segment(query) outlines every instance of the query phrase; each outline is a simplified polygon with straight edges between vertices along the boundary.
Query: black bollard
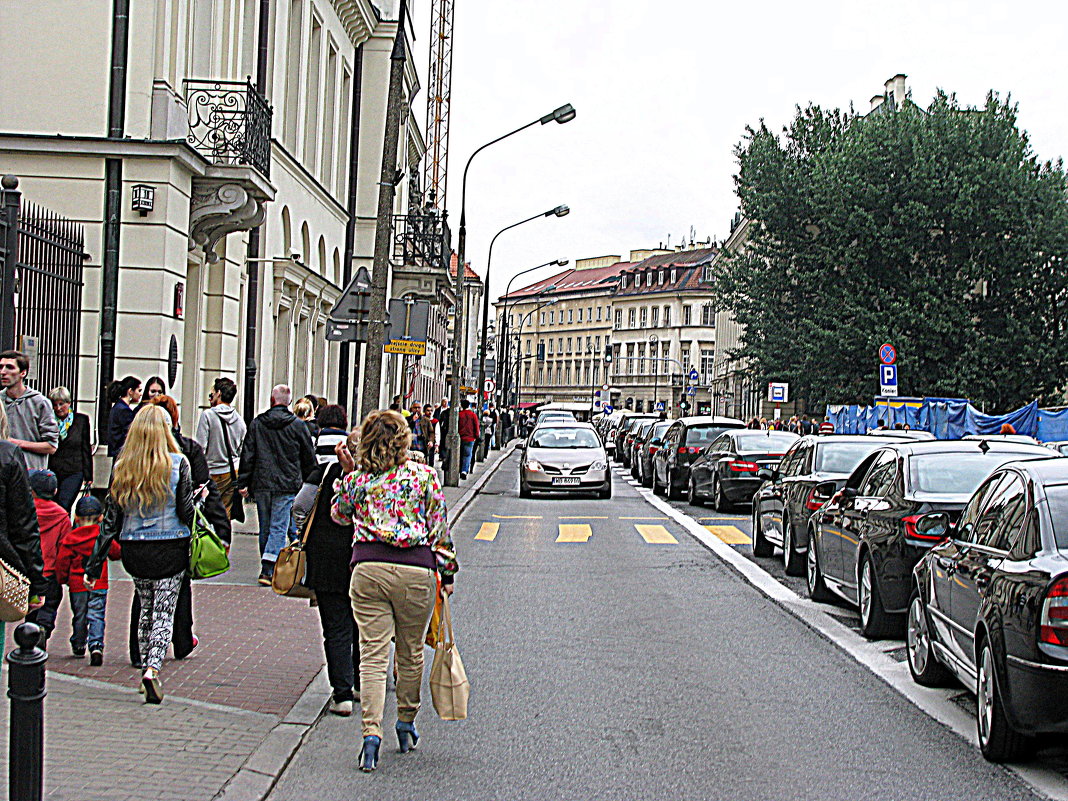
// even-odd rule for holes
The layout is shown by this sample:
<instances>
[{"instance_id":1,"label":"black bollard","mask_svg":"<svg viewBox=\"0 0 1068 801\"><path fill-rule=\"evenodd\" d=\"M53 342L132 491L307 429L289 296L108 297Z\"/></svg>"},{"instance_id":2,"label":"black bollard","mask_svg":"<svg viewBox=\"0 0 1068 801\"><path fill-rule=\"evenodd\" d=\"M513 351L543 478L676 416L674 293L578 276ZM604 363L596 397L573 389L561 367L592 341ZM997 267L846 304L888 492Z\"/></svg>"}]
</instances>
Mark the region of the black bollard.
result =
<instances>
[{"instance_id":1,"label":"black bollard","mask_svg":"<svg viewBox=\"0 0 1068 801\"><path fill-rule=\"evenodd\" d=\"M43 701L46 694L45 683L45 664L48 654L38 646L42 630L35 623L25 622L15 628L14 638L19 648L11 651L5 658L9 668L9 683L8 696L11 700L9 743L9 801L40 801L42 796L43 754Z\"/></svg>"}]
</instances>

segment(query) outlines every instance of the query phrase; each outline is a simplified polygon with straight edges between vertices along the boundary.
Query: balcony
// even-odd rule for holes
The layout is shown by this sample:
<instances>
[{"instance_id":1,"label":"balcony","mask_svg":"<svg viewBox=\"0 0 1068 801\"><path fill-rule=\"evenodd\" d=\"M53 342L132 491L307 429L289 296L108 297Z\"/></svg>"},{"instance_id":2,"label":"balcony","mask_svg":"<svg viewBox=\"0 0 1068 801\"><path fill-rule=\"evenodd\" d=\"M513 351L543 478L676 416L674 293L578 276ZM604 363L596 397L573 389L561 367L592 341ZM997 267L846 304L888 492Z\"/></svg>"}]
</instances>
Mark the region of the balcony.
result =
<instances>
[{"instance_id":1,"label":"balcony","mask_svg":"<svg viewBox=\"0 0 1068 801\"><path fill-rule=\"evenodd\" d=\"M452 284L449 273L449 267L452 255L450 227L444 215L437 209L412 206L408 214L394 216L394 241L393 256L394 274L400 281L396 294L408 294L437 303L439 298L445 298L449 303L453 302Z\"/></svg>"}]
</instances>

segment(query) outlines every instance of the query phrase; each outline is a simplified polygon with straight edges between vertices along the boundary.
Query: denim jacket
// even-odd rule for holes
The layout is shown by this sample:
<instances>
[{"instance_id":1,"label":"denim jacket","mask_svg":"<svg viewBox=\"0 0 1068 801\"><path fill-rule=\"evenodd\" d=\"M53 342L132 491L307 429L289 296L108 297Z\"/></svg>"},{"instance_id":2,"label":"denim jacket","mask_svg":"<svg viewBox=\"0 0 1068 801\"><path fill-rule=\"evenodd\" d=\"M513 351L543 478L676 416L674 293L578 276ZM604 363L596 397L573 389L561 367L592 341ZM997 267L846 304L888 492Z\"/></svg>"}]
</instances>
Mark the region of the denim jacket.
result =
<instances>
[{"instance_id":1,"label":"denim jacket","mask_svg":"<svg viewBox=\"0 0 1068 801\"><path fill-rule=\"evenodd\" d=\"M193 512L191 467L183 454L171 453L172 465L169 490L170 498L161 509L143 510L136 507L123 510L123 519L119 537L120 541L164 540L189 538Z\"/></svg>"}]
</instances>

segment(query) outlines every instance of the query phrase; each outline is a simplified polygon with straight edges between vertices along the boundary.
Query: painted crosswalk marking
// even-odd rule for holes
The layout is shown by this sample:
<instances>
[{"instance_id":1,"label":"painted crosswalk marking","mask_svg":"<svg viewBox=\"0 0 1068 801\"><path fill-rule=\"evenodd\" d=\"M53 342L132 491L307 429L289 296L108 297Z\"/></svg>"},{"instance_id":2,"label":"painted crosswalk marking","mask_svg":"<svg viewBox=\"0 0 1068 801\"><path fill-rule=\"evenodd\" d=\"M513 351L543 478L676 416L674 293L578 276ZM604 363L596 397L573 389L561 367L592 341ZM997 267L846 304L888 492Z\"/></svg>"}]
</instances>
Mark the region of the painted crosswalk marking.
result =
<instances>
[{"instance_id":1,"label":"painted crosswalk marking","mask_svg":"<svg viewBox=\"0 0 1068 801\"><path fill-rule=\"evenodd\" d=\"M592 535L592 530L590 525L586 524L560 524L558 527L559 532L556 543L584 543L588 541Z\"/></svg>"},{"instance_id":2,"label":"painted crosswalk marking","mask_svg":"<svg viewBox=\"0 0 1068 801\"><path fill-rule=\"evenodd\" d=\"M721 526L705 525L704 528L727 544L734 545L744 545L751 544L751 539L735 526Z\"/></svg>"},{"instance_id":3,"label":"painted crosswalk marking","mask_svg":"<svg viewBox=\"0 0 1068 801\"><path fill-rule=\"evenodd\" d=\"M642 537L647 544L678 544L676 539L663 525L649 525L635 524L634 527Z\"/></svg>"},{"instance_id":4,"label":"painted crosswalk marking","mask_svg":"<svg viewBox=\"0 0 1068 801\"><path fill-rule=\"evenodd\" d=\"M493 514L492 517L499 519L516 519L535 520L539 520L543 518L541 516L527 515L503 515Z\"/></svg>"},{"instance_id":5,"label":"painted crosswalk marking","mask_svg":"<svg viewBox=\"0 0 1068 801\"><path fill-rule=\"evenodd\" d=\"M493 541L496 537L500 527L500 523L484 522L475 537L476 540L489 541Z\"/></svg>"}]
</instances>

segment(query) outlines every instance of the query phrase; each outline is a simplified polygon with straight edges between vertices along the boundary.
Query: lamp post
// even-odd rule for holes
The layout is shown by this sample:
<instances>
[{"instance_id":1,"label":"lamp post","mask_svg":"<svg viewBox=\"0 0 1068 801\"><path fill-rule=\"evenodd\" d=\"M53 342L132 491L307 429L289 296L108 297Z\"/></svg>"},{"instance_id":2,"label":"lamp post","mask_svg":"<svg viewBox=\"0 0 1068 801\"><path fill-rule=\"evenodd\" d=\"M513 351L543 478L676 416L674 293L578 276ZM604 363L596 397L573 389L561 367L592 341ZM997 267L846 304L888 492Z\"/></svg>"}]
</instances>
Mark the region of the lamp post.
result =
<instances>
[{"instance_id":1,"label":"lamp post","mask_svg":"<svg viewBox=\"0 0 1068 801\"><path fill-rule=\"evenodd\" d=\"M555 304L558 299L554 297L537 306L525 314L519 324L516 336L516 374L515 383L517 388L516 393L516 409L519 409L521 394L520 366L522 361L521 355L521 338L523 328L527 320L532 318L535 313L546 306ZM547 291L556 287L552 287L542 291ZM535 357L537 353L535 348Z\"/></svg>"},{"instance_id":2,"label":"lamp post","mask_svg":"<svg viewBox=\"0 0 1068 801\"><path fill-rule=\"evenodd\" d=\"M502 336L507 344L509 324L508 317L510 287L512 282L519 276L547 266L565 266L569 263L569 259L557 259L552 261L522 270L511 277L507 283L504 295L502 330ZM506 406L510 395L510 373L508 368L509 358L509 352L506 347L504 370L502 374L502 397ZM553 291L557 288L556 284L551 284L532 297L536 297L545 292Z\"/></svg>"},{"instance_id":3,"label":"lamp post","mask_svg":"<svg viewBox=\"0 0 1068 801\"><path fill-rule=\"evenodd\" d=\"M450 391L450 400L448 441L450 457L445 467L445 486L458 486L460 459L459 419L460 381L467 356L464 347L464 313L463 302L466 247L466 181L470 165L475 156L492 145L537 124L543 125L554 121L562 125L575 119L576 112L572 104L566 104L551 112L490 141L476 149L468 159L463 172L461 196L461 210L458 234L458 262L455 283L456 311L454 315L454 378Z\"/></svg>"}]
</instances>

